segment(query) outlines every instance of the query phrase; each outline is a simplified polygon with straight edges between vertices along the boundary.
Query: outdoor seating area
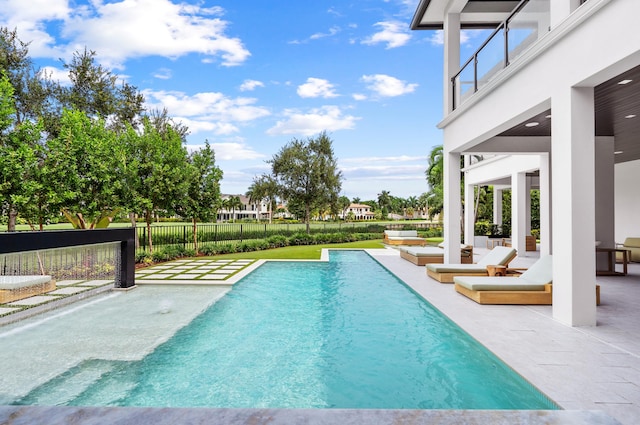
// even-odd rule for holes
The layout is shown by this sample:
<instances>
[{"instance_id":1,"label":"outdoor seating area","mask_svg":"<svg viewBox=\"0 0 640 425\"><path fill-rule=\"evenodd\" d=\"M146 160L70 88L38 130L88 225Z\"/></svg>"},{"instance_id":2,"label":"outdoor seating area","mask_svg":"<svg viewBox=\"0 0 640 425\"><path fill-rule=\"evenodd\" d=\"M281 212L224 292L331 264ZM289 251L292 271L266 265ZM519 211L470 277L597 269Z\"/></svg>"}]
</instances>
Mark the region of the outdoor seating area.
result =
<instances>
[{"instance_id":1,"label":"outdoor seating area","mask_svg":"<svg viewBox=\"0 0 640 425\"><path fill-rule=\"evenodd\" d=\"M56 282L49 275L30 275L20 276L2 275L0 278L0 303L6 303L19 300L33 296L43 294L52 291L56 289Z\"/></svg>"},{"instance_id":2,"label":"outdoor seating area","mask_svg":"<svg viewBox=\"0 0 640 425\"><path fill-rule=\"evenodd\" d=\"M389 245L409 245L413 246L417 245L422 246L426 245L426 239L419 237L416 230L385 230L384 232L383 243Z\"/></svg>"},{"instance_id":3,"label":"outdoor seating area","mask_svg":"<svg viewBox=\"0 0 640 425\"><path fill-rule=\"evenodd\" d=\"M400 257L418 266L424 266L427 264L442 264L444 261L444 249L440 246L436 247L400 247ZM473 264L473 246L469 245L461 245L461 260L463 264Z\"/></svg>"},{"instance_id":4,"label":"outdoor seating area","mask_svg":"<svg viewBox=\"0 0 640 425\"><path fill-rule=\"evenodd\" d=\"M515 249L501 246L496 246L484 256L476 264L427 264L426 269L427 275L432 278L441 283L453 283L456 276L489 276L487 266L495 265L506 266L516 257L517 253Z\"/></svg>"}]
</instances>

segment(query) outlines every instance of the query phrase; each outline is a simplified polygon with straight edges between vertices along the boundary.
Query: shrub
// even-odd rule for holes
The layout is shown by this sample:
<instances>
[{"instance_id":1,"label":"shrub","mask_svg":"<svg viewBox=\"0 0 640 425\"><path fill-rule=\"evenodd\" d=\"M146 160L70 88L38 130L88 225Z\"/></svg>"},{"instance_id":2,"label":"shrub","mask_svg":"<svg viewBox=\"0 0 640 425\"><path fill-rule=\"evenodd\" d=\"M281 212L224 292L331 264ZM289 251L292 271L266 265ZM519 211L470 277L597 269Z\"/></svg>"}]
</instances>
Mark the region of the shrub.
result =
<instances>
[{"instance_id":1,"label":"shrub","mask_svg":"<svg viewBox=\"0 0 640 425\"><path fill-rule=\"evenodd\" d=\"M479 221L475 223L475 229L474 234L477 236L486 236L490 234L492 229L492 224L487 221Z\"/></svg>"},{"instance_id":2,"label":"shrub","mask_svg":"<svg viewBox=\"0 0 640 425\"><path fill-rule=\"evenodd\" d=\"M267 238L266 241L269 245L270 248L275 248L288 246L289 242L287 237L283 235L274 235Z\"/></svg>"},{"instance_id":3,"label":"shrub","mask_svg":"<svg viewBox=\"0 0 640 425\"><path fill-rule=\"evenodd\" d=\"M311 245L315 244L315 240L313 236L306 233L296 233L289 238L289 245L297 246L298 245Z\"/></svg>"}]
</instances>

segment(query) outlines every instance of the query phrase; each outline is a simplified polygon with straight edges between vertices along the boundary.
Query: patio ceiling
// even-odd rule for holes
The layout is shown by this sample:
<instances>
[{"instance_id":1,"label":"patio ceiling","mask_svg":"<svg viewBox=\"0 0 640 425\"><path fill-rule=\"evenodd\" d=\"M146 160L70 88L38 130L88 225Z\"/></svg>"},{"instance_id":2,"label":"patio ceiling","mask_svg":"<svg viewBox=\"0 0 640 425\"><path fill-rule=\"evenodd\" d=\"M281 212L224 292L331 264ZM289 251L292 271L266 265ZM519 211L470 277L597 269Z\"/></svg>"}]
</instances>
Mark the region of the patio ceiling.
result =
<instances>
[{"instance_id":1,"label":"patio ceiling","mask_svg":"<svg viewBox=\"0 0 640 425\"><path fill-rule=\"evenodd\" d=\"M461 12L461 29L495 28L499 23L505 20L518 4L519 0L468 0ZM443 18L448 2L441 0L421 0L417 8L411 24L412 30L427 29L443 29Z\"/></svg>"},{"instance_id":2,"label":"patio ceiling","mask_svg":"<svg viewBox=\"0 0 640 425\"><path fill-rule=\"evenodd\" d=\"M615 151L620 152L615 155L616 163L640 159L640 65L627 71L595 87L595 123L597 136L615 136ZM499 136L551 136L551 127L552 111L548 110L525 121L498 135Z\"/></svg>"}]
</instances>

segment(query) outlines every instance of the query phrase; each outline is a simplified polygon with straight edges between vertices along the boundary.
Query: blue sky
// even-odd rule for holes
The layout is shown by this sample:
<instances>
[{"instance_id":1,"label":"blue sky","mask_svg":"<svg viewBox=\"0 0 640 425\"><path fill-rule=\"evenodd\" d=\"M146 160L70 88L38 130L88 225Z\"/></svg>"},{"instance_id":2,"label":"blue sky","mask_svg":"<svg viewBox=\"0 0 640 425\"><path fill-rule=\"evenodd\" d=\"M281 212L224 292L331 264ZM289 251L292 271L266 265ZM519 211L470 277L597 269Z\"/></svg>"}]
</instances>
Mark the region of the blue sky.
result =
<instances>
[{"instance_id":1,"label":"blue sky","mask_svg":"<svg viewBox=\"0 0 640 425\"><path fill-rule=\"evenodd\" d=\"M334 150L344 176L343 195L374 200L383 189L399 197L418 196L428 189L424 176L428 154L433 146L443 142L436 125L442 116L442 45L437 31L409 31L409 23L419 0L302 1L298 0L203 0L75 0L1 0L0 25L17 29L21 40L30 42L30 54L40 67L47 67L60 82L67 80L59 58L69 61L74 51L88 48L97 52L98 61L144 93L148 109L167 108L170 115L189 127L188 147L196 148L208 140L215 149L217 162L224 172L222 193L244 194L253 177L269 170L267 161L293 138L305 138L326 130L334 142Z\"/></svg>"}]
</instances>

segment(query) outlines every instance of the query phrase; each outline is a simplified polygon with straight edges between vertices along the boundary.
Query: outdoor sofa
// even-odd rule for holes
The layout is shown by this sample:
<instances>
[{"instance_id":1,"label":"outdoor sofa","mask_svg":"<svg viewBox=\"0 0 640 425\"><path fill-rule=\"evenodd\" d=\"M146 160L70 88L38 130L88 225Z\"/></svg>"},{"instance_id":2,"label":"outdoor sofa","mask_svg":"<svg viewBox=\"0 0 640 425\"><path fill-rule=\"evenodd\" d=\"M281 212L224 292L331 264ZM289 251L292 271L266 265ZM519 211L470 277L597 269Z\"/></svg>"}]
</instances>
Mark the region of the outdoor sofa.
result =
<instances>
[{"instance_id":1,"label":"outdoor sofa","mask_svg":"<svg viewBox=\"0 0 640 425\"><path fill-rule=\"evenodd\" d=\"M453 278L460 275L471 276L488 276L487 266L493 265L506 266L516 257L517 253L515 249L508 247L496 246L475 264L427 264L426 269L428 276L436 280L441 283L453 283Z\"/></svg>"},{"instance_id":2,"label":"outdoor sofa","mask_svg":"<svg viewBox=\"0 0 640 425\"><path fill-rule=\"evenodd\" d=\"M617 248L629 250L629 256L628 260L632 262L640 262L640 237L627 237L624 242L625 243L620 244L616 244ZM622 261L622 253L617 253L617 261Z\"/></svg>"},{"instance_id":3,"label":"outdoor sofa","mask_svg":"<svg viewBox=\"0 0 640 425\"><path fill-rule=\"evenodd\" d=\"M400 252L401 258L411 262L416 265L421 266L428 264L442 264L444 261L444 250L442 246L434 247L430 246L424 247L415 247L400 247ZM463 264L469 264L473 263L473 247L470 245L461 245L461 260Z\"/></svg>"},{"instance_id":4,"label":"outdoor sofa","mask_svg":"<svg viewBox=\"0 0 640 425\"><path fill-rule=\"evenodd\" d=\"M416 230L404 230L400 231L396 230L385 230L384 233L383 243L390 245L418 245L422 246L426 245L426 239L419 237Z\"/></svg>"},{"instance_id":5,"label":"outdoor sofa","mask_svg":"<svg viewBox=\"0 0 640 425\"><path fill-rule=\"evenodd\" d=\"M6 303L45 293L56 289L56 282L49 275L25 275L21 276L3 275L0 278L0 303Z\"/></svg>"}]
</instances>

